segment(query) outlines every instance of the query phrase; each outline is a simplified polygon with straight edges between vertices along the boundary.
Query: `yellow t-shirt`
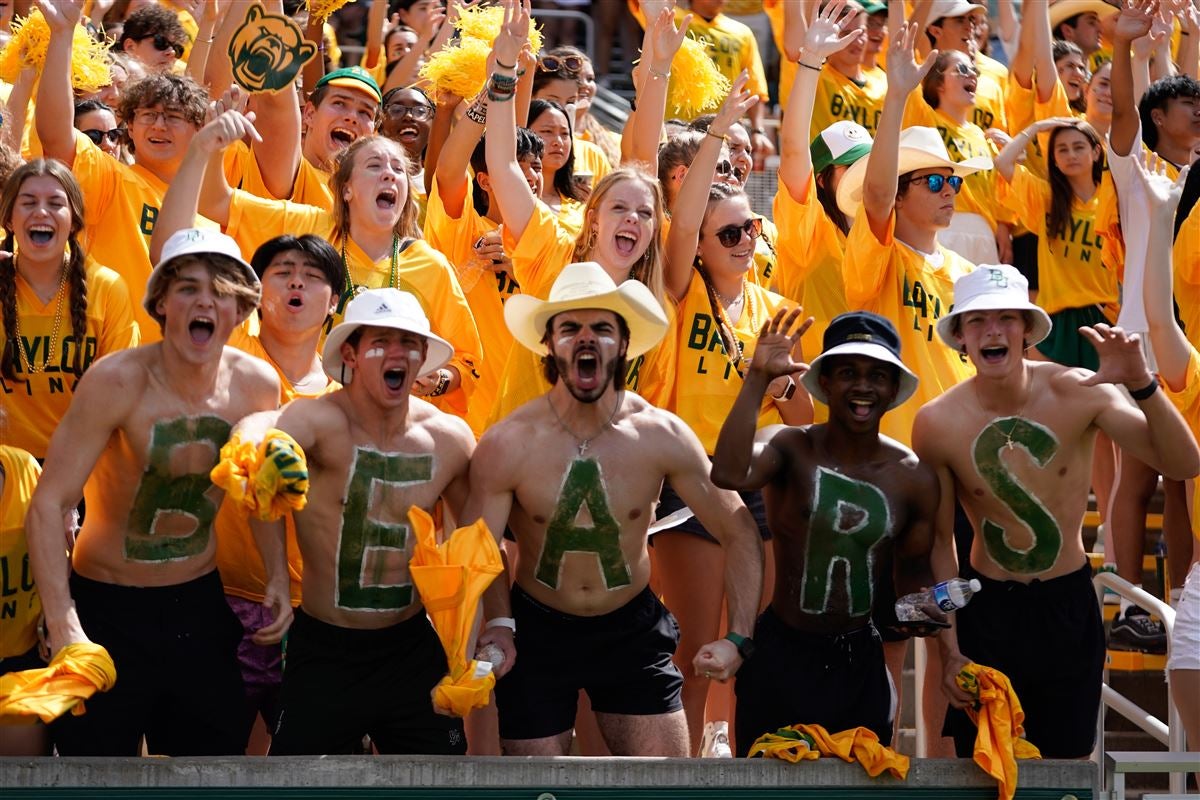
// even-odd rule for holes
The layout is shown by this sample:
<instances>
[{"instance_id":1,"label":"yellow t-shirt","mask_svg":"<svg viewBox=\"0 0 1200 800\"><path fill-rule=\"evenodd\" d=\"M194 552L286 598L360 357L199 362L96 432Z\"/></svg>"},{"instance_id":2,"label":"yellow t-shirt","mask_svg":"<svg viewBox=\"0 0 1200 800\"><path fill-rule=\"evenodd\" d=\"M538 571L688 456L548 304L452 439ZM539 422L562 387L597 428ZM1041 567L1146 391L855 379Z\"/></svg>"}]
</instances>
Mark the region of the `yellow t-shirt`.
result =
<instances>
[{"instance_id":1,"label":"yellow t-shirt","mask_svg":"<svg viewBox=\"0 0 1200 800\"><path fill-rule=\"evenodd\" d=\"M1164 386L1168 397L1184 418L1196 440L1200 443L1200 353L1193 344L1187 371L1185 388L1179 392L1173 392ZM1196 538L1200 540L1200 479L1192 481L1196 484L1194 498L1196 511L1192 514L1191 523L1192 532Z\"/></svg>"},{"instance_id":2,"label":"yellow t-shirt","mask_svg":"<svg viewBox=\"0 0 1200 800\"><path fill-rule=\"evenodd\" d=\"M940 111L930 107L917 90L910 96L905 108L904 127L925 126L935 128L941 136L951 159L955 161L961 161L978 156L994 158L996 154L981 127L970 122L960 126ZM994 233L1000 222L1011 222L1013 215L996 200L996 173L994 169L980 171L966 177L955 202L955 213L974 213L983 217Z\"/></svg>"},{"instance_id":3,"label":"yellow t-shirt","mask_svg":"<svg viewBox=\"0 0 1200 800\"><path fill-rule=\"evenodd\" d=\"M1037 120L1058 117L1082 117L1070 107L1065 89L1060 81L1056 81L1050 100L1044 103L1038 100L1035 87L1023 88L1015 81L1010 81L1006 89L1006 111L1009 124L1014 134L1019 133ZM1045 131L1034 138L1026 148L1024 166L1040 178L1048 177L1045 151L1048 146L1050 131Z\"/></svg>"},{"instance_id":4,"label":"yellow t-shirt","mask_svg":"<svg viewBox=\"0 0 1200 800\"><path fill-rule=\"evenodd\" d=\"M399 253L396 264L396 288L413 293L417 297L430 321L433 332L450 342L456 352L450 363L456 367L461 377L461 387L443 396L428 399L443 410L464 417L475 386L474 369L483 360L483 348L471 312L453 269L445 256L418 238ZM339 249L342 243L336 235L332 216L322 209L281 200L267 200L235 189L231 201L227 233L237 241L243 252L252 253L265 241L287 232L297 236L308 233L324 238ZM391 286L391 257L373 262L352 239L345 243L346 267L352 284L370 289ZM334 312L333 325L342 322L342 313Z\"/></svg>"},{"instance_id":5,"label":"yellow t-shirt","mask_svg":"<svg viewBox=\"0 0 1200 800\"><path fill-rule=\"evenodd\" d=\"M15 657L27 652L37 644L37 624L42 612L40 599L33 579L24 527L26 515L42 469L32 455L18 448L3 444L0 448L0 466L4 471L3 491L0 501L0 570L2 576L0 605L0 659Z\"/></svg>"},{"instance_id":6,"label":"yellow t-shirt","mask_svg":"<svg viewBox=\"0 0 1200 800\"><path fill-rule=\"evenodd\" d=\"M226 594L255 602L263 602L267 574L253 535L245 509L226 495L214 521L217 545L216 562ZM265 361L273 367L279 376L281 387L281 403L285 404L298 397L307 398L316 397L340 389L340 384L328 379L323 391L312 393L297 393L286 375L270 357L257 336L248 332L248 326L243 324L232 333L228 345ZM301 603L301 587L303 567L292 514L285 516L287 553L292 605L297 606Z\"/></svg>"},{"instance_id":7,"label":"yellow t-shirt","mask_svg":"<svg viewBox=\"0 0 1200 800\"><path fill-rule=\"evenodd\" d=\"M457 218L451 217L442 203L436 178L430 195L424 233L429 245L445 254L456 270L481 338L486 344L487 358L477 366L478 380L465 418L478 438L485 431L514 340L503 319L503 303L521 289L515 279L506 272L496 272L473 265L473 245L482 235L495 229L497 225L478 214L471 201L471 190L468 185L461 215Z\"/></svg>"},{"instance_id":8,"label":"yellow t-shirt","mask_svg":"<svg viewBox=\"0 0 1200 800\"><path fill-rule=\"evenodd\" d=\"M739 392L761 328L787 300L783 297L746 281L742 312L738 320L731 322L736 337L743 347L743 360L739 366L727 354L705 285L698 271L693 270L691 281L667 335L675 338L677 357L674 394L669 409L687 423L697 435L709 456L714 452L720 430ZM759 411L758 428L782 423L782 419L774 403L768 397Z\"/></svg>"},{"instance_id":9,"label":"yellow t-shirt","mask_svg":"<svg viewBox=\"0 0 1200 800\"><path fill-rule=\"evenodd\" d=\"M1088 59L1089 71L1093 74L1101 68L1105 64L1112 60L1112 47L1107 44L1101 44L1098 50L1091 54Z\"/></svg>"},{"instance_id":10,"label":"yellow t-shirt","mask_svg":"<svg viewBox=\"0 0 1200 800\"><path fill-rule=\"evenodd\" d=\"M911 399L882 417L881 432L910 446L913 420L919 408L959 382L973 375L974 369L966 358L943 343L935 331L937 320L952 308L954 281L973 270L974 265L940 245L932 258L894 239L895 218L893 213L884 241L877 240L863 212L853 223L847 240L843 274L849 308L872 311L891 320L900 336L902 361L919 377L919 386Z\"/></svg>"},{"instance_id":11,"label":"yellow t-shirt","mask_svg":"<svg viewBox=\"0 0 1200 800\"><path fill-rule=\"evenodd\" d=\"M836 70L826 62L819 75L810 128L810 141L835 122L846 119L860 124L875 136L887 88L886 75L878 67L864 71L861 85Z\"/></svg>"},{"instance_id":12,"label":"yellow t-shirt","mask_svg":"<svg viewBox=\"0 0 1200 800\"><path fill-rule=\"evenodd\" d=\"M1112 192L1112 182L1107 172L1090 200L1083 202L1077 197L1073 199L1069 230L1063 235L1051 237L1046 233L1051 200L1051 189L1049 183L1017 164L1011 184L1002 179L997 182L1000 201L1015 213L1030 231L1038 236L1038 265L1039 287L1037 302L1050 315L1065 309L1101 305L1110 321L1115 321L1119 311L1118 276L1102 262L1103 240L1097 231L1096 214L1101 205L1103 191Z\"/></svg>"},{"instance_id":13,"label":"yellow t-shirt","mask_svg":"<svg viewBox=\"0 0 1200 800\"><path fill-rule=\"evenodd\" d=\"M802 338L803 349L811 358L822 351L824 333L833 318L849 310L842 275L842 264L845 256L846 236L829 218L817 198L817 190L814 177L810 174L806 202L797 202L781 182L774 198L774 216L783 235L780 241L779 268L774 288L780 294L792 301L802 304L805 316L814 316L814 323ZM822 422L827 418L827 406L814 402L815 421Z\"/></svg>"},{"instance_id":14,"label":"yellow t-shirt","mask_svg":"<svg viewBox=\"0 0 1200 800\"><path fill-rule=\"evenodd\" d=\"M786 107L798 68L796 64L786 57L786 51L784 42L785 20L784 0L763 0L763 11L767 17L771 29L772 37L779 59L779 92L778 96L781 109L786 112Z\"/></svg>"},{"instance_id":15,"label":"yellow t-shirt","mask_svg":"<svg viewBox=\"0 0 1200 800\"><path fill-rule=\"evenodd\" d=\"M226 178L230 186L266 199L276 199L265 186L260 168L250 148L242 141L234 143L227 151L224 159ZM299 204L315 206L331 212L333 206L333 195L329 183L331 174L315 166L305 158L301 157L290 197L284 198Z\"/></svg>"},{"instance_id":16,"label":"yellow t-shirt","mask_svg":"<svg viewBox=\"0 0 1200 800\"><path fill-rule=\"evenodd\" d=\"M142 302L152 266L149 255L150 241L168 185L140 165L128 166L103 152L84 135L74 136L75 154L72 170L81 188L88 214L83 241L85 251L99 263L109 265L124 279L129 292L142 343L152 343L161 340L161 331L157 322L144 309ZM195 219L197 226L215 230L220 227L198 214Z\"/></svg>"},{"instance_id":17,"label":"yellow t-shirt","mask_svg":"<svg viewBox=\"0 0 1200 800\"><path fill-rule=\"evenodd\" d=\"M746 90L759 96L765 103L768 99L768 87L755 35L749 26L718 13L710 22L694 14L688 30L688 36L703 44L709 56L717 66L718 71L733 82L744 68L749 74ZM681 109L671 107L668 99L667 118L691 119L695 114L683 114ZM675 8L676 24L680 23L689 12L685 9ZM646 22L640 9L637 13L639 23L644 27ZM674 81L680 79L673 74L670 80ZM668 98L671 90L669 86Z\"/></svg>"},{"instance_id":18,"label":"yellow t-shirt","mask_svg":"<svg viewBox=\"0 0 1200 800\"><path fill-rule=\"evenodd\" d=\"M576 136L573 140L574 173L577 177L590 176L590 181L589 185L593 187L608 174L612 171L612 167L607 157L599 146Z\"/></svg>"},{"instance_id":19,"label":"yellow t-shirt","mask_svg":"<svg viewBox=\"0 0 1200 800\"><path fill-rule=\"evenodd\" d=\"M44 459L50 438L70 405L78 378L73 372L75 355L79 347L78 339L71 327L69 286L62 299L58 338L51 342L59 303L57 295L44 304L19 274L16 279L17 312L26 354L33 365L45 364L48 351L53 351L53 359L41 373L26 373L19 352L15 360L17 377L28 380L9 383L0 378L4 407L8 417L2 426L4 443L32 453L36 458ZM87 322L81 366L84 370L97 359L112 352L139 345L140 338L127 287L119 275L89 258L86 262Z\"/></svg>"},{"instance_id":20,"label":"yellow t-shirt","mask_svg":"<svg viewBox=\"0 0 1200 800\"><path fill-rule=\"evenodd\" d=\"M1180 319L1189 342L1195 347L1200 347L1200 203L1196 203L1180 228L1173 247L1174 293ZM1200 518L1200 509L1195 513Z\"/></svg>"},{"instance_id":21,"label":"yellow t-shirt","mask_svg":"<svg viewBox=\"0 0 1200 800\"><path fill-rule=\"evenodd\" d=\"M1006 131L1011 130L1005 111L1005 89L1009 81L1007 69L1000 63L979 52L976 58L976 66L980 73L976 89L976 102L971 121L983 130L994 127Z\"/></svg>"},{"instance_id":22,"label":"yellow t-shirt","mask_svg":"<svg viewBox=\"0 0 1200 800\"><path fill-rule=\"evenodd\" d=\"M773 221L759 214L753 215L762 221L762 233L755 242L755 249L753 258L754 268L747 277L754 283L765 288L770 288L774 282L779 258L777 244L779 237L779 229Z\"/></svg>"}]
</instances>

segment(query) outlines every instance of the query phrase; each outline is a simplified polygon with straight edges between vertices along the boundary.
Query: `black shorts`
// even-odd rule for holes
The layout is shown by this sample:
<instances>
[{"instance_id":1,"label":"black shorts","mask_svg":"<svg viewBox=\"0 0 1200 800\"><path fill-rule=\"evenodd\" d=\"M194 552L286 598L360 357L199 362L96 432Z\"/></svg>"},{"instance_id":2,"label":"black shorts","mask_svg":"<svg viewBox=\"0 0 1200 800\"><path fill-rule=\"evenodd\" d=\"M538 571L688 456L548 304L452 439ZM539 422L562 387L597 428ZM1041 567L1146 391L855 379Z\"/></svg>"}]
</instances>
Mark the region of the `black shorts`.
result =
<instances>
[{"instance_id":1,"label":"black shorts","mask_svg":"<svg viewBox=\"0 0 1200 800\"><path fill-rule=\"evenodd\" d=\"M1047 581L1020 582L995 580L976 574L983 588L966 607L955 612L960 652L976 663L998 669L1008 677L1025 712L1026 738L1040 749L1044 758L1082 758L1092 753L1097 725L1105 652L1103 624L1091 579L1091 567L1085 563L1078 571ZM971 757L977 730L963 711L949 710L942 735L954 736L958 757Z\"/></svg>"},{"instance_id":2,"label":"black shorts","mask_svg":"<svg viewBox=\"0 0 1200 800\"><path fill-rule=\"evenodd\" d=\"M347 754L361 752L363 735L369 735L381 754L463 755L467 746L462 720L434 712L431 691L449 670L441 643L424 612L390 627L378 629L352 629L325 623L297 608L287 641L277 723L269 755Z\"/></svg>"},{"instance_id":3,"label":"black shorts","mask_svg":"<svg viewBox=\"0 0 1200 800\"><path fill-rule=\"evenodd\" d=\"M671 661L680 637L676 620L648 588L624 606L607 614L593 617L573 616L544 606L515 585L512 590L512 612L517 624L517 659L512 670L496 684L500 738L517 740L551 737L573 728L580 689L586 691L596 712L629 715L659 715L681 710L682 674Z\"/></svg>"},{"instance_id":4,"label":"black shorts","mask_svg":"<svg viewBox=\"0 0 1200 800\"><path fill-rule=\"evenodd\" d=\"M24 653L0 659L0 678L6 674L47 667L47 663L43 660L39 652L39 647L35 644L32 648Z\"/></svg>"},{"instance_id":5,"label":"black shorts","mask_svg":"<svg viewBox=\"0 0 1200 800\"><path fill-rule=\"evenodd\" d=\"M236 654L242 626L225 602L220 576L215 571L183 584L163 587L130 587L94 581L74 573L69 582L82 627L92 641L107 648L118 674L115 686L108 692L95 694L86 704L86 713L80 716L65 715L51 725L52 738L62 756L138 756L141 736L145 735L149 753L173 756L243 755L250 733L243 712L243 685Z\"/></svg>"},{"instance_id":6,"label":"black shorts","mask_svg":"<svg viewBox=\"0 0 1200 800\"><path fill-rule=\"evenodd\" d=\"M756 738L794 724L819 724L832 733L861 726L871 729L885 746L890 745L897 698L886 668L881 639L872 625L837 635L823 635L804 632L785 624L769 606L759 618L754 631L755 654L739 668L735 685L736 699L735 727L738 757L745 757Z\"/></svg>"},{"instance_id":7,"label":"black shorts","mask_svg":"<svg viewBox=\"0 0 1200 800\"><path fill-rule=\"evenodd\" d=\"M772 538L767 523L764 501L760 491L738 492L738 494L753 516L763 541L768 541ZM686 506L685 502L679 497L668 482L664 482L662 488L655 519L660 519ZM714 543L718 542L705 528L694 515L682 523L660 533L677 532L689 533ZM649 539L653 545L654 534Z\"/></svg>"}]
</instances>

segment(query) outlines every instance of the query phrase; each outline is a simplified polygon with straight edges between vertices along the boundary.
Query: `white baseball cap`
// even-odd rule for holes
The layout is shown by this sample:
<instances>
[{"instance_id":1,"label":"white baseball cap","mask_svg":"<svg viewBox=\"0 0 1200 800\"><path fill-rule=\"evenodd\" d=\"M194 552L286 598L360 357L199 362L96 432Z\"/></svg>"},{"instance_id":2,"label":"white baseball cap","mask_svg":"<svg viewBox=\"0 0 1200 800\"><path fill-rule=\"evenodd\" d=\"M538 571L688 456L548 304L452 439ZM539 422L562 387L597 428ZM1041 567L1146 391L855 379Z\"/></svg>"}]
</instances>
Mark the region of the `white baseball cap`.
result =
<instances>
[{"instance_id":1,"label":"white baseball cap","mask_svg":"<svg viewBox=\"0 0 1200 800\"><path fill-rule=\"evenodd\" d=\"M825 128L811 143L810 150L813 174L818 174L830 165L851 165L869 153L873 142L871 135L864 127L850 120L840 120Z\"/></svg>"},{"instance_id":2,"label":"white baseball cap","mask_svg":"<svg viewBox=\"0 0 1200 800\"><path fill-rule=\"evenodd\" d=\"M352 381L353 371L345 369L340 347L354 331L362 327L382 327L415 333L425 338L427 344L426 357L418 371L418 377L432 372L447 364L455 350L449 342L432 333L429 321L416 297L409 293L394 288L386 287L364 291L349 302L342 322L333 328L326 340L322 357L323 368L329 377L346 385Z\"/></svg>"},{"instance_id":3,"label":"white baseball cap","mask_svg":"<svg viewBox=\"0 0 1200 800\"><path fill-rule=\"evenodd\" d=\"M162 281L165 268L178 258L190 255L198 256L215 255L226 257L239 267L246 284L261 292L260 280L250 264L245 261L239 247L234 239L216 230L196 228L186 228L173 233L163 246L160 259L147 281L143 305L152 318L159 319L158 311L153 306L158 289L158 284Z\"/></svg>"},{"instance_id":4,"label":"white baseball cap","mask_svg":"<svg viewBox=\"0 0 1200 800\"><path fill-rule=\"evenodd\" d=\"M983 310L1017 310L1031 313L1032 327L1026 338L1027 346L1035 345L1045 339L1053 326L1049 315L1040 307L1028 300L1028 281L1015 267L1005 264L977 266L975 270L961 277L955 282L953 304L949 313L938 320L936 327L939 337L949 346L957 350L959 346L952 332L954 319L967 312Z\"/></svg>"},{"instance_id":5,"label":"white baseball cap","mask_svg":"<svg viewBox=\"0 0 1200 800\"><path fill-rule=\"evenodd\" d=\"M987 6L977 3L972 3L967 0L932 0L929 13L927 18L932 22L942 18L954 18L964 16L976 10L987 12Z\"/></svg>"}]
</instances>

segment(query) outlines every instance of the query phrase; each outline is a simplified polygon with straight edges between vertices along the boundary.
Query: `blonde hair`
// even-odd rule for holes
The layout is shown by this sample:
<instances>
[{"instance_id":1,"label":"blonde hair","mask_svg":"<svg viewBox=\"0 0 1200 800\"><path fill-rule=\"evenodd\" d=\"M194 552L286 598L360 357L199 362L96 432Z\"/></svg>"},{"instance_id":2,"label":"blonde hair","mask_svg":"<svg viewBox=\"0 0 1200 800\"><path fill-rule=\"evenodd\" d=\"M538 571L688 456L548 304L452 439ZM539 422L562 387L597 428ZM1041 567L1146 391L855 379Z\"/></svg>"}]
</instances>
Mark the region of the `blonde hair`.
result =
<instances>
[{"instance_id":1,"label":"blonde hair","mask_svg":"<svg viewBox=\"0 0 1200 800\"><path fill-rule=\"evenodd\" d=\"M339 241L346 242L350 235L350 218L349 205L345 198L345 189L351 179L358 153L371 144L381 142L392 149L403 161L406 180L409 173L409 160L402 145L384 136L370 135L357 140L337 156L335 170L330 179L330 185L333 195L333 205L331 211ZM399 219L394 228L394 232L398 237L411 239L422 238L418 220L419 212L410 183L405 183L406 195Z\"/></svg>"},{"instance_id":2,"label":"blonde hair","mask_svg":"<svg viewBox=\"0 0 1200 800\"><path fill-rule=\"evenodd\" d=\"M665 226L665 203L661 186L655 178L640 168L624 166L611 172L595 185L585 205L583 212L584 224L577 238L572 258L574 262L591 261L595 244L592 227L597 207L617 184L632 181L640 183L650 190L653 199L655 228L652 240L638 262L631 268L629 277L644 283L664 307L668 306L664 274L665 266L664 230Z\"/></svg>"}]
</instances>

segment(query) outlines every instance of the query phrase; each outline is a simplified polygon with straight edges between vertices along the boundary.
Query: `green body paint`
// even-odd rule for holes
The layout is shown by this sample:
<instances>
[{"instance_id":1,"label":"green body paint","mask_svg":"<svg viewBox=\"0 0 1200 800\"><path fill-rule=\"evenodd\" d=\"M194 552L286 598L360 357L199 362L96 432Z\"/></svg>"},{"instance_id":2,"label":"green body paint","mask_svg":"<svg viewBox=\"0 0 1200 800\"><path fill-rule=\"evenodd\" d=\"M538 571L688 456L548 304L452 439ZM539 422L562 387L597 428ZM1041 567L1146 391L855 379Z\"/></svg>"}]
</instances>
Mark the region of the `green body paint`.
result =
<instances>
[{"instance_id":1,"label":"green body paint","mask_svg":"<svg viewBox=\"0 0 1200 800\"><path fill-rule=\"evenodd\" d=\"M1031 456L1039 467L1044 467L1058 450L1058 442L1050 430L1035 422L1019 417L1003 417L993 421L978 434L973 447L974 464L978 473L998 499L1031 531L1033 540L1028 548L1021 550L1012 546L1003 527L985 518L982 522L983 541L990 557L1000 567L1011 572L1025 574L1042 572L1053 567L1061 550L1063 537L1055 518L1009 471L1000 458L1001 451L1019 445Z\"/></svg>"},{"instance_id":2,"label":"green body paint","mask_svg":"<svg viewBox=\"0 0 1200 800\"><path fill-rule=\"evenodd\" d=\"M355 449L355 459L346 491L337 558L337 581L335 606L342 609L376 611L399 611L412 604L413 590L411 582L394 585L382 585L385 561L383 550L404 553L410 528L407 522L382 522L370 518L371 500L378 486L401 487L427 482L433 477L433 455L411 456L400 454L386 454L360 447ZM366 574L368 557L375 554L373 574Z\"/></svg>"},{"instance_id":3,"label":"green body paint","mask_svg":"<svg viewBox=\"0 0 1200 800\"><path fill-rule=\"evenodd\" d=\"M620 526L611 512L604 483L598 462L593 459L578 459L573 461L563 484L553 516L547 528L536 572L537 580L552 589L559 588L563 558L567 552L583 552L596 554L608 590L628 586L631 582L631 570L620 547ZM578 513L585 503L592 520L592 527L581 527L576 524Z\"/></svg>"},{"instance_id":4,"label":"green body paint","mask_svg":"<svg viewBox=\"0 0 1200 800\"><path fill-rule=\"evenodd\" d=\"M147 562L162 562L186 559L204 552L209 545L212 525L218 506L208 494L214 487L208 474L218 461L220 449L230 437L231 424L216 416L199 416L156 422L152 431L147 466L138 486L131 509L124 546L125 558L130 561ZM171 474L170 455L177 447L207 442L212 448L212 461L200 472L178 475ZM183 517L194 521L195 528L187 536L163 535L156 530L163 517Z\"/></svg>"},{"instance_id":5,"label":"green body paint","mask_svg":"<svg viewBox=\"0 0 1200 800\"><path fill-rule=\"evenodd\" d=\"M890 513L886 498L880 489L872 484L850 478L819 466L815 475L813 510L809 520L802 594L802 609L809 613L829 612L835 564L840 561L844 566L844 579L849 613L858 617L871 612L873 597L872 568L876 546L891 534Z\"/></svg>"}]
</instances>

